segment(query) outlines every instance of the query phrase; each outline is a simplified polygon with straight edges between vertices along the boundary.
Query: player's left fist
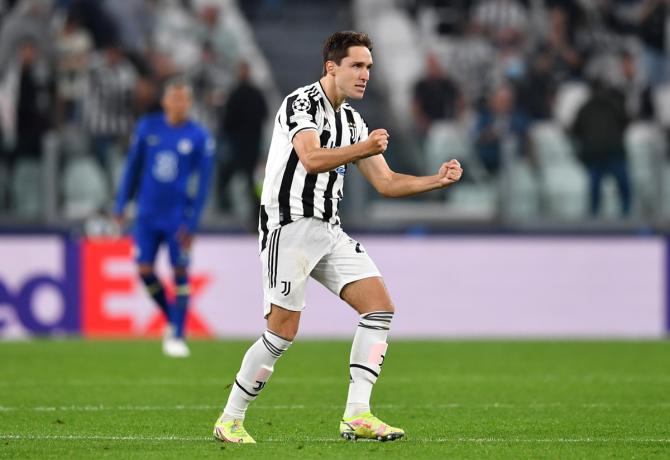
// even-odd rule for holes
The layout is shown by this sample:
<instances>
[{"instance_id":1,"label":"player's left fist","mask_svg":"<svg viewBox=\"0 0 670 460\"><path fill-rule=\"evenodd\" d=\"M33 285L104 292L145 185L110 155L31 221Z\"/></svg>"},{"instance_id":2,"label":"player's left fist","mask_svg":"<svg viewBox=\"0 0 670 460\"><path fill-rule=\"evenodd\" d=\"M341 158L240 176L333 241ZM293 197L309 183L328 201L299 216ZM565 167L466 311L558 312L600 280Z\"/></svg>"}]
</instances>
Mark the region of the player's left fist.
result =
<instances>
[{"instance_id":1,"label":"player's left fist","mask_svg":"<svg viewBox=\"0 0 670 460\"><path fill-rule=\"evenodd\" d=\"M446 186L459 181L462 176L463 170L460 164L456 159L453 159L448 162L443 163L439 171L438 175L440 182L442 186Z\"/></svg>"}]
</instances>

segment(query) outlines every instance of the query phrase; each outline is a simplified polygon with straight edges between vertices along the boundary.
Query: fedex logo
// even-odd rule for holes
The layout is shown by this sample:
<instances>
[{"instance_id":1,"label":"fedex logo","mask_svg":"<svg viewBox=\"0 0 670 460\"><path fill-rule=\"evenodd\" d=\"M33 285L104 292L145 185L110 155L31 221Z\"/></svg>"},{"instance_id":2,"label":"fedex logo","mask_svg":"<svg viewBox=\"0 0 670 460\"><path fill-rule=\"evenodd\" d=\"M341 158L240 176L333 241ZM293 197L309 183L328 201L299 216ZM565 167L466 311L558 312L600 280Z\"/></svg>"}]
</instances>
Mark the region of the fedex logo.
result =
<instances>
[{"instance_id":1,"label":"fedex logo","mask_svg":"<svg viewBox=\"0 0 670 460\"><path fill-rule=\"evenodd\" d=\"M0 238L0 254L4 255L0 268L0 339L36 335L65 335L80 334L90 337L120 337L161 335L165 320L150 299L138 277L132 255L131 239L107 239L72 241L56 236L42 236L34 237L18 236ZM211 336L210 327L199 316L193 308L200 296L212 283L209 275L196 272L190 276L191 298L187 328L189 336ZM174 285L169 267L164 263L159 272L171 275L162 277L169 298L174 298Z\"/></svg>"},{"instance_id":2,"label":"fedex logo","mask_svg":"<svg viewBox=\"0 0 670 460\"><path fill-rule=\"evenodd\" d=\"M82 331L85 336L98 337L156 336L162 334L165 322L158 308L154 306L137 275L131 239L104 239L86 240L81 243L82 274L81 279L82 317ZM210 283L209 277L203 274L195 273L190 275L191 298L187 321L187 331L190 336L211 336L210 330L197 314L194 308L200 294ZM174 298L174 285L171 275L171 271L159 257L158 274L166 288L168 299Z\"/></svg>"},{"instance_id":3,"label":"fedex logo","mask_svg":"<svg viewBox=\"0 0 670 460\"><path fill-rule=\"evenodd\" d=\"M36 334L70 334L80 332L79 313L78 274L79 265L77 244L57 237L4 237L0 242L0 251L3 255L3 263L0 269L0 336L22 336Z\"/></svg>"}]
</instances>

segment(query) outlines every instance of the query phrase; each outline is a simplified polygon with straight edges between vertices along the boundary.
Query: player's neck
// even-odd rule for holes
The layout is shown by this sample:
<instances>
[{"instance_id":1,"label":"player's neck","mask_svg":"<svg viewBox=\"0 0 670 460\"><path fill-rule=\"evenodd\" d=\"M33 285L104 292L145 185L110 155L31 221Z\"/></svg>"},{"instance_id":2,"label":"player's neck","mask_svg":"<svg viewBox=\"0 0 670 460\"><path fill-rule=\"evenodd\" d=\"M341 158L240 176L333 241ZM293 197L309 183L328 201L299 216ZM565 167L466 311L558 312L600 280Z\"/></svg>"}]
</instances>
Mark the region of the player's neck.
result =
<instances>
[{"instance_id":1,"label":"player's neck","mask_svg":"<svg viewBox=\"0 0 670 460\"><path fill-rule=\"evenodd\" d=\"M335 112L337 112L342 104L345 100L345 94L338 94L337 88L335 84L335 80L327 75L321 78L320 82L324 92Z\"/></svg>"},{"instance_id":2,"label":"player's neck","mask_svg":"<svg viewBox=\"0 0 670 460\"><path fill-rule=\"evenodd\" d=\"M165 119L169 125L174 126L179 126L185 123L188 119L188 117L177 116L171 114L165 113Z\"/></svg>"}]
</instances>

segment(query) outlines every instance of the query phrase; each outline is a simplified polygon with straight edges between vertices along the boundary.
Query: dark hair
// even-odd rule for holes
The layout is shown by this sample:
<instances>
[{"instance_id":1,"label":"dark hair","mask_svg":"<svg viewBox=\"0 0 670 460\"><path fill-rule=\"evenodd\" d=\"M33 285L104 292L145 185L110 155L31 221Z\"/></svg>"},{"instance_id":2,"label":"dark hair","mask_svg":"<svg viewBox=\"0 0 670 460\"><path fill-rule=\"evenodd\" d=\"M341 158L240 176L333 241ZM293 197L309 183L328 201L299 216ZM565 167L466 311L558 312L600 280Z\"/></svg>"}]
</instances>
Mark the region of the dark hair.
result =
<instances>
[{"instance_id":1,"label":"dark hair","mask_svg":"<svg viewBox=\"0 0 670 460\"><path fill-rule=\"evenodd\" d=\"M328 37L324 44L323 53L324 74L325 76L325 63L328 61L333 61L338 65L340 65L342 59L347 56L349 47L356 46L363 46L372 51L373 47L372 42L368 35L364 33L352 31L341 31L335 33Z\"/></svg>"},{"instance_id":2,"label":"dark hair","mask_svg":"<svg viewBox=\"0 0 670 460\"><path fill-rule=\"evenodd\" d=\"M164 84L163 93L166 93L169 89L174 88L185 88L189 91L193 91L191 82L183 75L172 75Z\"/></svg>"}]
</instances>

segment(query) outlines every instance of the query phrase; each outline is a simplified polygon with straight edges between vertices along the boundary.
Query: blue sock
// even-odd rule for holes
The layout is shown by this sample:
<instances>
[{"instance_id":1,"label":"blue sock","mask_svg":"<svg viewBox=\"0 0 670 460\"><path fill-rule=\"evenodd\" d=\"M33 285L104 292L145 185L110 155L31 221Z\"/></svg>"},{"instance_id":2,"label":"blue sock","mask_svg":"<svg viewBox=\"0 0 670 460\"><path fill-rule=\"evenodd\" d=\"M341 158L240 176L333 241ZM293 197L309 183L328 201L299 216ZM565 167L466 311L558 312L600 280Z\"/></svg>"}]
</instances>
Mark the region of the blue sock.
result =
<instances>
[{"instance_id":1,"label":"blue sock","mask_svg":"<svg viewBox=\"0 0 670 460\"><path fill-rule=\"evenodd\" d=\"M148 292L162 312L166 319L169 320L169 313L170 309L166 298L165 291L163 286L154 273L146 275L140 275L141 278Z\"/></svg>"},{"instance_id":2,"label":"blue sock","mask_svg":"<svg viewBox=\"0 0 670 460\"><path fill-rule=\"evenodd\" d=\"M175 275L176 289L176 293L174 306L172 309L172 321L171 321L175 331L175 337L179 338L183 338L184 334L186 316L190 295L190 288L188 282L188 277L185 275Z\"/></svg>"}]
</instances>

